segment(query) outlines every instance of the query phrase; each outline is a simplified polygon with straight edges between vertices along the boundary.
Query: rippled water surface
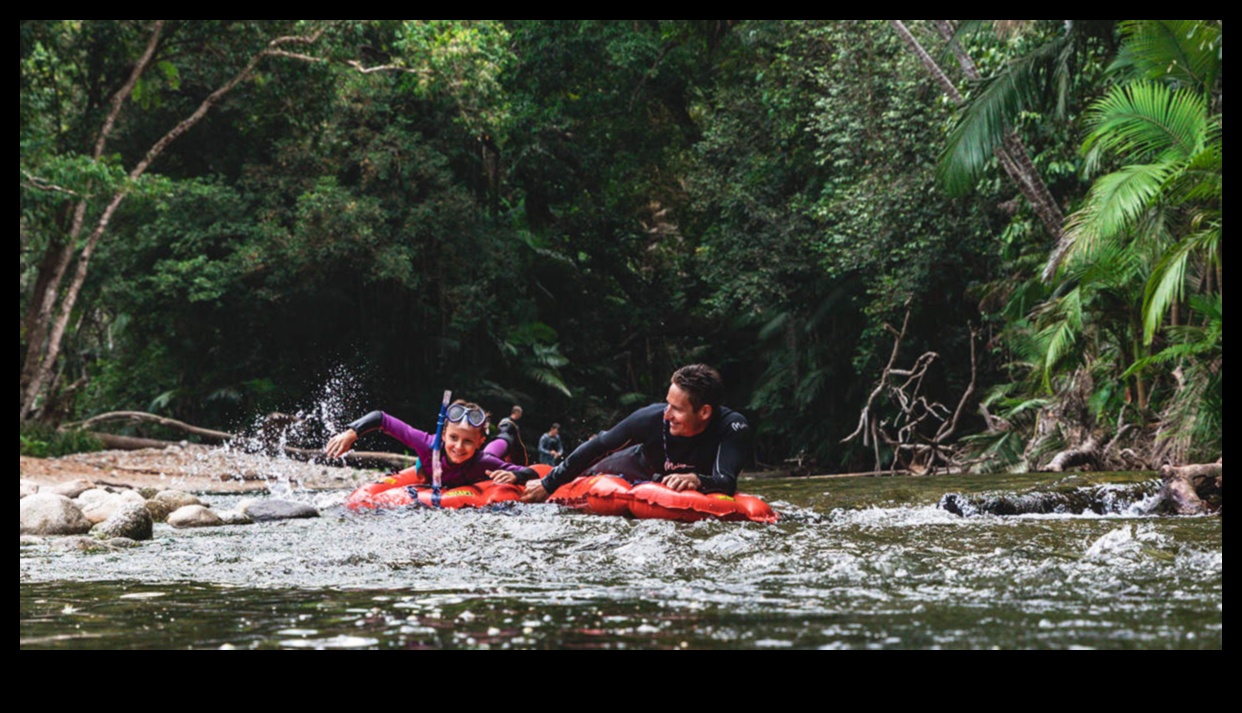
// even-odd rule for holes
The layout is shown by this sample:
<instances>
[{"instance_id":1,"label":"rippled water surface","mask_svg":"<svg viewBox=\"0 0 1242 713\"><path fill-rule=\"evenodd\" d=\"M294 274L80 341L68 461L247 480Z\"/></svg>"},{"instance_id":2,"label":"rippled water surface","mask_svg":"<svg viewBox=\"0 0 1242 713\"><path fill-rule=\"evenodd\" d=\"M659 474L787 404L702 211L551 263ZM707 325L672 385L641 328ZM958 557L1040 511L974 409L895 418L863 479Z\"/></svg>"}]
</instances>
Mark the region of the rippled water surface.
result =
<instances>
[{"instance_id":1,"label":"rippled water surface","mask_svg":"<svg viewBox=\"0 0 1242 713\"><path fill-rule=\"evenodd\" d=\"M743 488L770 501L784 516L778 525L714 522L686 523L593 516L543 504L475 511L419 510L355 513L340 508L345 492L294 492L290 496L319 506L320 518L192 530L157 526L155 540L121 551L86 553L47 542L20 548L20 647L33 648L1223 648L1223 518L1147 515L1155 488L1150 474L1039 476L751 480ZM1064 492L1087 493L1098 509L1040 514L958 516L936 505L947 492L982 501L994 496L1033 498ZM230 497L210 496L213 507L229 508Z\"/></svg>"}]
</instances>

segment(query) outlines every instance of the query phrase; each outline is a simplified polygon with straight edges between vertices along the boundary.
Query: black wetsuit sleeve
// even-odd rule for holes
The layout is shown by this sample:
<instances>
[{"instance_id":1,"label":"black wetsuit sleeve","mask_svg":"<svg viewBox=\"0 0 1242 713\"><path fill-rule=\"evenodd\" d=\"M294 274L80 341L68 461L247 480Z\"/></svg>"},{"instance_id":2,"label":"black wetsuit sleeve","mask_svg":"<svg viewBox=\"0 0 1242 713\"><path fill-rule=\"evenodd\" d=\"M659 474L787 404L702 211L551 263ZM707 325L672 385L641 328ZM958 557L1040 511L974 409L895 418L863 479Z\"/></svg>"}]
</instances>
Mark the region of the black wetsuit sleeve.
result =
<instances>
[{"instance_id":1,"label":"black wetsuit sleeve","mask_svg":"<svg viewBox=\"0 0 1242 713\"><path fill-rule=\"evenodd\" d=\"M710 477L702 482L701 487L702 492L715 492L733 495L736 491L738 475L750 460L752 453L752 432L744 416L734 412L719 425L720 441Z\"/></svg>"},{"instance_id":2,"label":"black wetsuit sleeve","mask_svg":"<svg viewBox=\"0 0 1242 713\"><path fill-rule=\"evenodd\" d=\"M662 425L663 406L656 405L655 409L648 407L636 411L611 429L594 438L583 442L546 476L541 482L545 490L550 494L557 488L573 480L602 458L633 443L642 442L644 434L650 433L653 426L657 435ZM653 422L652 413L656 414Z\"/></svg>"},{"instance_id":3,"label":"black wetsuit sleeve","mask_svg":"<svg viewBox=\"0 0 1242 713\"><path fill-rule=\"evenodd\" d=\"M516 475L518 483L525 483L539 478L538 473L529 467L522 467L518 469L510 471Z\"/></svg>"},{"instance_id":4,"label":"black wetsuit sleeve","mask_svg":"<svg viewBox=\"0 0 1242 713\"><path fill-rule=\"evenodd\" d=\"M383 421L383 412L376 410L349 424L348 428L354 430L359 436L381 428Z\"/></svg>"}]
</instances>

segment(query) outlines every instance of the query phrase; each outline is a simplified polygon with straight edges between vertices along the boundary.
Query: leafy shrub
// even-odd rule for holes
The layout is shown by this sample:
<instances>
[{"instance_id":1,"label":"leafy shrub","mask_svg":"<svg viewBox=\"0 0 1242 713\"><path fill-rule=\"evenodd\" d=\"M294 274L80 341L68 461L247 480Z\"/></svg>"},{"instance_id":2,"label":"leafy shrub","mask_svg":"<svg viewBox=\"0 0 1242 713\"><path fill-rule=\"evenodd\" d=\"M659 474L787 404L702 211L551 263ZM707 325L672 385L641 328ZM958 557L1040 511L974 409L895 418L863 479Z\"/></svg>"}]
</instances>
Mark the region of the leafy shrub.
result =
<instances>
[{"instance_id":1,"label":"leafy shrub","mask_svg":"<svg viewBox=\"0 0 1242 713\"><path fill-rule=\"evenodd\" d=\"M97 438L88 432L77 429L59 430L52 427L40 425L28 425L22 427L19 437L19 447L20 455L39 457L58 457L74 453L104 450L104 444Z\"/></svg>"}]
</instances>

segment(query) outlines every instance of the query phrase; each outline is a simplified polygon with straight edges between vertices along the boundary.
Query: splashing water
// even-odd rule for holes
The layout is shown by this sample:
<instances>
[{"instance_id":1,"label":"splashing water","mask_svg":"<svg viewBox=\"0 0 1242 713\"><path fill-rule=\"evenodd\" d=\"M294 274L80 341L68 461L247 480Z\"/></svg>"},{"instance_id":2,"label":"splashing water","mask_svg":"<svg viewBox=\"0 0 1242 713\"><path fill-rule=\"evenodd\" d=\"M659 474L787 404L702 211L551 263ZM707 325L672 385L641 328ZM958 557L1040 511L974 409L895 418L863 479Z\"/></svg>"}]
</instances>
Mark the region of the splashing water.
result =
<instances>
[{"instance_id":1,"label":"splashing water","mask_svg":"<svg viewBox=\"0 0 1242 713\"><path fill-rule=\"evenodd\" d=\"M235 438L219 446L195 453L193 462L185 465L183 469L192 475L231 480L262 481L274 496L285 498L310 495L304 491L309 480L324 483L354 484L375 477L375 472L349 467L343 462L327 464L320 452L327 440L345 427L342 419L359 410L358 404L367 402L364 391L358 380L343 366L335 369L326 377L308 403L287 410L254 416ZM321 493L312 498L328 505ZM168 484L178 486L175 478Z\"/></svg>"}]
</instances>

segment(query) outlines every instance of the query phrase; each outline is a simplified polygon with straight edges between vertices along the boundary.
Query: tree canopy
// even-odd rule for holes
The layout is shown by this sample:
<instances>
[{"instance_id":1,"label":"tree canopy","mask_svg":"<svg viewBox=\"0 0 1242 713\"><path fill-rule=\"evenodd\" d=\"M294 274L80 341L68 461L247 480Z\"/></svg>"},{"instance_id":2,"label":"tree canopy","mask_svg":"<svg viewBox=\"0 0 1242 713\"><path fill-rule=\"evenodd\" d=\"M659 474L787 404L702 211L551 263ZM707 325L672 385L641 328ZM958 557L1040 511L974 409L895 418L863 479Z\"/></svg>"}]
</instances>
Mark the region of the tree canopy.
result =
<instances>
[{"instance_id":1,"label":"tree canopy","mask_svg":"<svg viewBox=\"0 0 1242 713\"><path fill-rule=\"evenodd\" d=\"M891 426L910 416L899 390L877 400L882 373L934 353L917 392L941 421L964 394L961 462L982 470L1045 465L1052 453L1094 440L1156 460L1219 457L1221 376L1222 77L1220 21L777 21L773 20L20 21L20 420L57 424L112 410L139 409L233 430L270 411L312 411L337 425L375 407L418 421L449 387L499 413L520 402L537 431L558 420L571 444L662 395L676 366L702 360L723 371L728 402L756 423L758 466L809 458L824 471L901 465L897 445L845 441L867 409ZM910 446L928 436L909 424Z\"/></svg>"}]
</instances>

